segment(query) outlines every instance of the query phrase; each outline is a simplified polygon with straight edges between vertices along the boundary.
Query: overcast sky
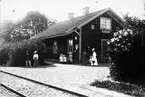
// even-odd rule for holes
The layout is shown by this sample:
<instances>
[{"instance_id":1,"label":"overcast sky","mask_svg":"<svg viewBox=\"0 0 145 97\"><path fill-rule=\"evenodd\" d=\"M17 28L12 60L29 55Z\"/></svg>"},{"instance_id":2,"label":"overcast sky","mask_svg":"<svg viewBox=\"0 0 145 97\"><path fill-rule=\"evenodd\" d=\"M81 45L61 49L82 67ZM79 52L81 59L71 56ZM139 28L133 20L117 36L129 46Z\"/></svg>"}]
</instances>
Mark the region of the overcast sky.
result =
<instances>
[{"instance_id":1,"label":"overcast sky","mask_svg":"<svg viewBox=\"0 0 145 97\"><path fill-rule=\"evenodd\" d=\"M21 19L25 16L27 12L32 11L38 11L41 13L46 15L47 17L55 19L59 21L68 19L67 18L67 13L70 12L74 12L76 17L77 16L82 15L82 8L86 6L90 7L90 12L97 11L97 10L105 8L110 7L119 15L122 16L122 14L126 14L128 11L130 15L137 16L140 18L145 19L145 15L144 17L143 14L144 12L145 14L144 5L145 0L0 0L0 21L9 20L16 21Z\"/></svg>"}]
</instances>

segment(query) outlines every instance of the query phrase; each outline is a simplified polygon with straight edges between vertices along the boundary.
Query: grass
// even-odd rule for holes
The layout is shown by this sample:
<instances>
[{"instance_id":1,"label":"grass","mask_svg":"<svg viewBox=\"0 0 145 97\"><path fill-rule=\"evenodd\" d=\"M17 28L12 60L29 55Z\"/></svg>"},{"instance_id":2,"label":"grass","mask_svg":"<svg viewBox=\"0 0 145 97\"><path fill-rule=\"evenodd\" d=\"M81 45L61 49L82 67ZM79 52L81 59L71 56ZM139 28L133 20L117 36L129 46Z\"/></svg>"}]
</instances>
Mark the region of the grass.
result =
<instances>
[{"instance_id":1,"label":"grass","mask_svg":"<svg viewBox=\"0 0 145 97\"><path fill-rule=\"evenodd\" d=\"M103 88L107 88L107 89L116 91L122 93L133 96L138 97L145 97L145 86L141 86L140 84L140 86L133 84L125 83L121 82L117 83L113 82L106 80L108 81L101 81L103 82L97 81L96 81L92 83L91 82L91 86L94 86Z\"/></svg>"}]
</instances>

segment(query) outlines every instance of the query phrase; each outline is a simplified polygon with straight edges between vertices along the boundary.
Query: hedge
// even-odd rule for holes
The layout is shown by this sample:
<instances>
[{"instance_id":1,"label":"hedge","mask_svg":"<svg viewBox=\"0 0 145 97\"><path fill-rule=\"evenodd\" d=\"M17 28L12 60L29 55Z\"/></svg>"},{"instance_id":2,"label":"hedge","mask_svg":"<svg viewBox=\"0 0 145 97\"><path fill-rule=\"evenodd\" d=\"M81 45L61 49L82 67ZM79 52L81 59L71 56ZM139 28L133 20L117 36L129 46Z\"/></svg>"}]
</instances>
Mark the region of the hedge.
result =
<instances>
[{"instance_id":1,"label":"hedge","mask_svg":"<svg viewBox=\"0 0 145 97\"><path fill-rule=\"evenodd\" d=\"M30 54L31 62L33 62L32 55L33 57L33 53L36 49L37 50L40 57L39 60L40 64L43 64L44 62L43 57L42 55L44 54L41 54L43 50L45 47L45 43L41 42L43 41L35 40L25 40L21 42L9 43L1 45L0 53L1 57L0 55L0 61L1 65L4 64L6 65L4 66L25 66L26 52L26 50L28 50Z\"/></svg>"}]
</instances>

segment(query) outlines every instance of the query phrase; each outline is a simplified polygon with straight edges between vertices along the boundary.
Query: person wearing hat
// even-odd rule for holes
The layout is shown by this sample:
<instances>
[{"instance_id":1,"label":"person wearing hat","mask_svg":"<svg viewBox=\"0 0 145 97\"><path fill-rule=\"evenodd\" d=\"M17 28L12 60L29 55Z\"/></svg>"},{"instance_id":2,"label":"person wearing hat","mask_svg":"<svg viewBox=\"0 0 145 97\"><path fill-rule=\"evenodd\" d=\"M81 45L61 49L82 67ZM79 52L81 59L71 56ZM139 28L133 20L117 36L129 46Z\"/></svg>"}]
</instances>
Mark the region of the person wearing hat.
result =
<instances>
[{"instance_id":1,"label":"person wearing hat","mask_svg":"<svg viewBox=\"0 0 145 97\"><path fill-rule=\"evenodd\" d=\"M35 52L34 50L33 61L33 66L35 67L39 65L39 62L38 61L39 57L36 50Z\"/></svg>"},{"instance_id":2,"label":"person wearing hat","mask_svg":"<svg viewBox=\"0 0 145 97\"><path fill-rule=\"evenodd\" d=\"M97 55L95 51L95 48L93 48L92 50L93 54L92 52L92 59L91 57L92 63L91 65L98 65L97 59Z\"/></svg>"}]
</instances>

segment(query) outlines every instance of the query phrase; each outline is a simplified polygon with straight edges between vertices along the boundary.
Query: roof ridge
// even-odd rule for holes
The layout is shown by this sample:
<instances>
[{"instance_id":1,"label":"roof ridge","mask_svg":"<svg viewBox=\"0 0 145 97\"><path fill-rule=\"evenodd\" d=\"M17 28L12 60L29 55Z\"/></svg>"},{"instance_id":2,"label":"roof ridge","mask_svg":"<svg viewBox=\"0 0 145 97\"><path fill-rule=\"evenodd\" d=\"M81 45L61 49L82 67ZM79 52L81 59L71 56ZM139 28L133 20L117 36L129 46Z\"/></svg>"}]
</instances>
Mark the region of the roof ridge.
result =
<instances>
[{"instance_id":1,"label":"roof ridge","mask_svg":"<svg viewBox=\"0 0 145 97\"><path fill-rule=\"evenodd\" d=\"M112 8L109 7L107 8L101 9L90 13L86 15L82 15L72 18L72 20L80 17L84 17L91 14L96 13L100 11L100 12L104 10L110 10ZM71 21L71 19L69 20L64 20L57 22L57 23L65 21Z\"/></svg>"},{"instance_id":2,"label":"roof ridge","mask_svg":"<svg viewBox=\"0 0 145 97\"><path fill-rule=\"evenodd\" d=\"M51 25L51 26L40 33L32 37L30 38L32 39L37 38L48 37L46 38L59 34L61 35L68 34L68 30L69 32L70 30L71 29L75 26L80 27L82 26L94 18L111 9L112 8L106 8L104 9L98 10L90 13L86 15L82 15L77 17L74 17L74 18L70 20L66 20L60 21L53 25Z\"/></svg>"}]
</instances>

